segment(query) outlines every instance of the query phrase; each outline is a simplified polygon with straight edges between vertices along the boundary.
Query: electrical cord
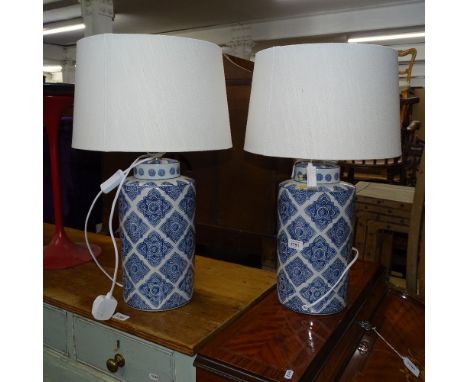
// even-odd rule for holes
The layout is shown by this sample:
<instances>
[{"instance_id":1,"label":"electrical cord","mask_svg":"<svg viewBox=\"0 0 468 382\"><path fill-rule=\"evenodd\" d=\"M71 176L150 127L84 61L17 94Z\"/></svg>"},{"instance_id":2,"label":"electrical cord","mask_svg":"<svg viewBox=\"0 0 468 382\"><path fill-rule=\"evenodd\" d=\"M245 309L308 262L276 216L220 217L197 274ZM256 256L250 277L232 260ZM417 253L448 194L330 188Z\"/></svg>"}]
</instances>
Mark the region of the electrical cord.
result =
<instances>
[{"instance_id":1,"label":"electrical cord","mask_svg":"<svg viewBox=\"0 0 468 382\"><path fill-rule=\"evenodd\" d=\"M98 267L108 279L112 281L112 286L109 292L112 295L116 285L123 288L122 284L117 282L118 262L118 250L112 227L113 216L118 197L124 182L130 172L133 168L154 158L154 155L150 154L146 154L137 157L128 168L122 172L116 193L113 200L109 217L109 231L114 248L115 262L113 277L111 277L107 271L100 264L93 252L88 239L87 228L90 216L95 204L101 195L104 193L101 184L101 189L93 200L85 220L84 233L86 245L91 256Z\"/></svg>"},{"instance_id":2,"label":"electrical cord","mask_svg":"<svg viewBox=\"0 0 468 382\"><path fill-rule=\"evenodd\" d=\"M101 265L95 256L90 245L88 238L87 229L88 221L95 204L103 192L99 191L92 203L90 208L86 217L85 223L84 230L85 241L90 254L98 267L106 276L109 280L113 281L113 279ZM120 288L123 285L117 282L116 283Z\"/></svg>"},{"instance_id":3,"label":"electrical cord","mask_svg":"<svg viewBox=\"0 0 468 382\"><path fill-rule=\"evenodd\" d=\"M303 310L307 310L323 301L336 287L347 273L351 267L357 260L359 256L359 251L354 246L351 250L355 252L355 255L353 259L344 270L341 275L335 283L328 291L328 292L323 295L317 300L310 304L304 305L302 307ZM325 305L322 309L322 311L325 307Z\"/></svg>"}]
</instances>

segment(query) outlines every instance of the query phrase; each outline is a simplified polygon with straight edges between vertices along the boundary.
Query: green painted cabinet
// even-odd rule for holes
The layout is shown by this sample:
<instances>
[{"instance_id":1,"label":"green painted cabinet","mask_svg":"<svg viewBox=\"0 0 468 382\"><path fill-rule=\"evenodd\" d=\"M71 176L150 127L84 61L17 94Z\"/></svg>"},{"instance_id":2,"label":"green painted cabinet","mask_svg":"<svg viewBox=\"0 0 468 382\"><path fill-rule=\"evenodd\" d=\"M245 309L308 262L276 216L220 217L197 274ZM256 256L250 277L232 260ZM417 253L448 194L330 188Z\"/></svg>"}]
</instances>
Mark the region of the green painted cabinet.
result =
<instances>
[{"instance_id":1,"label":"green painted cabinet","mask_svg":"<svg viewBox=\"0 0 468 382\"><path fill-rule=\"evenodd\" d=\"M50 382L99 381L117 381L140 382L147 381L170 382L190 382L195 381L195 369L193 365L193 357L182 354L80 316L44 303L44 381ZM126 362L114 372L109 371L106 364L108 359L113 359L116 354L120 354Z\"/></svg>"}]
</instances>

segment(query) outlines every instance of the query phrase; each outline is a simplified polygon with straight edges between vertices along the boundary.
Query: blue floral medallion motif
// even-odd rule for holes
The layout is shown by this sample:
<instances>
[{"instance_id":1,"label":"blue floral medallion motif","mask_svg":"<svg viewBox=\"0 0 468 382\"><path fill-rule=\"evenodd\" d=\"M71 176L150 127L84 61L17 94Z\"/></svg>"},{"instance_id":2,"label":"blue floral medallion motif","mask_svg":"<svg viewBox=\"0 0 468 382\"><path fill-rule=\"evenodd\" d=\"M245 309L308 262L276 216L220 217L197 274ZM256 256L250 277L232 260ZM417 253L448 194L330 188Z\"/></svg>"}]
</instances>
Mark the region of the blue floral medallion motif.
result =
<instances>
[{"instance_id":1,"label":"blue floral medallion motif","mask_svg":"<svg viewBox=\"0 0 468 382\"><path fill-rule=\"evenodd\" d=\"M335 206L331 200L326 194L322 194L317 200L305 209L306 213L310 216L311 220L322 230L326 228L339 214L339 209Z\"/></svg>"},{"instance_id":2,"label":"blue floral medallion motif","mask_svg":"<svg viewBox=\"0 0 468 382\"><path fill-rule=\"evenodd\" d=\"M124 228L131 241L135 243L148 231L149 227L133 212L131 212L128 217L124 222Z\"/></svg>"},{"instance_id":3,"label":"blue floral medallion motif","mask_svg":"<svg viewBox=\"0 0 468 382\"><path fill-rule=\"evenodd\" d=\"M143 279L148 272L149 272L149 268L134 254L130 256L125 265L125 268L128 274L134 283L138 283L141 279Z\"/></svg>"},{"instance_id":4,"label":"blue floral medallion motif","mask_svg":"<svg viewBox=\"0 0 468 382\"><path fill-rule=\"evenodd\" d=\"M161 184L161 189L173 200L177 200L182 192L184 191L186 187L187 187L192 184L190 183L182 182L178 180L176 185L169 182L165 182Z\"/></svg>"},{"instance_id":5,"label":"blue floral medallion motif","mask_svg":"<svg viewBox=\"0 0 468 382\"><path fill-rule=\"evenodd\" d=\"M171 204L166 201L164 197L155 189L153 189L148 192L147 196L142 199L138 204L138 209L146 218L153 226L157 225L165 216L171 208Z\"/></svg>"},{"instance_id":6,"label":"blue floral medallion motif","mask_svg":"<svg viewBox=\"0 0 468 382\"><path fill-rule=\"evenodd\" d=\"M179 250L186 255L191 260L193 256L195 247L195 237L194 232L192 228L189 228L189 229L182 239L178 247Z\"/></svg>"},{"instance_id":7,"label":"blue floral medallion motif","mask_svg":"<svg viewBox=\"0 0 468 382\"><path fill-rule=\"evenodd\" d=\"M182 216L178 212L174 212L166 221L161 227L161 229L175 244L181 238L188 224Z\"/></svg>"},{"instance_id":8,"label":"blue floral medallion motif","mask_svg":"<svg viewBox=\"0 0 468 382\"><path fill-rule=\"evenodd\" d=\"M153 306L159 308L173 288L172 284L168 282L164 281L162 277L155 273L144 283L139 287L139 291L150 301Z\"/></svg>"},{"instance_id":9,"label":"blue floral medallion motif","mask_svg":"<svg viewBox=\"0 0 468 382\"><path fill-rule=\"evenodd\" d=\"M324 310L320 313L325 314L333 314L339 312L344 309L345 305L341 301L337 301L339 300L335 298L323 309Z\"/></svg>"},{"instance_id":10,"label":"blue floral medallion motif","mask_svg":"<svg viewBox=\"0 0 468 382\"><path fill-rule=\"evenodd\" d=\"M282 232L278 235L277 242L278 254L281 261L281 262L285 263L289 257L293 255L297 251L294 249L289 247L287 235L283 232Z\"/></svg>"},{"instance_id":11,"label":"blue floral medallion motif","mask_svg":"<svg viewBox=\"0 0 468 382\"><path fill-rule=\"evenodd\" d=\"M326 293L328 292L329 288L321 278L317 277L309 284L300 291L301 295L310 303L312 303L316 301Z\"/></svg>"},{"instance_id":12,"label":"blue floral medallion motif","mask_svg":"<svg viewBox=\"0 0 468 382\"><path fill-rule=\"evenodd\" d=\"M329 193L338 201L341 206L344 206L354 193L354 189L350 188L346 188L338 186L335 186L333 191Z\"/></svg>"},{"instance_id":13,"label":"blue floral medallion motif","mask_svg":"<svg viewBox=\"0 0 468 382\"><path fill-rule=\"evenodd\" d=\"M169 280L173 283L176 284L188 266L187 261L177 254L173 254L160 270L163 275Z\"/></svg>"},{"instance_id":14,"label":"blue floral medallion motif","mask_svg":"<svg viewBox=\"0 0 468 382\"><path fill-rule=\"evenodd\" d=\"M339 282L342 284L340 288L338 290L338 295L344 300L346 300L346 297L348 288L348 284L347 280L348 276L345 276L342 281L343 282Z\"/></svg>"},{"instance_id":15,"label":"blue floral medallion motif","mask_svg":"<svg viewBox=\"0 0 468 382\"><path fill-rule=\"evenodd\" d=\"M176 293L173 293L163 306L161 308L162 310L166 310L173 309L177 307L181 306L188 302L188 300L180 295Z\"/></svg>"},{"instance_id":16,"label":"blue floral medallion motif","mask_svg":"<svg viewBox=\"0 0 468 382\"><path fill-rule=\"evenodd\" d=\"M286 187L286 188L292 196L296 202L300 205L304 204L304 202L308 200L314 193L314 191L310 189L305 188L299 188L294 185L291 185Z\"/></svg>"},{"instance_id":17,"label":"blue floral medallion motif","mask_svg":"<svg viewBox=\"0 0 468 382\"><path fill-rule=\"evenodd\" d=\"M128 181L128 182L124 184L122 188L124 193L129 196L130 199L133 200L141 193L142 189L143 188L139 186L139 182L137 181Z\"/></svg>"},{"instance_id":18,"label":"blue floral medallion motif","mask_svg":"<svg viewBox=\"0 0 468 382\"><path fill-rule=\"evenodd\" d=\"M309 278L313 275L308 268L299 258L296 258L292 261L286 265L286 271L294 285L298 286L305 282Z\"/></svg>"},{"instance_id":19,"label":"blue floral medallion motif","mask_svg":"<svg viewBox=\"0 0 468 382\"><path fill-rule=\"evenodd\" d=\"M351 223L352 222L354 221L354 203L349 203L345 210L345 212L348 217ZM354 224L353 222L352 224Z\"/></svg>"},{"instance_id":20,"label":"blue floral medallion motif","mask_svg":"<svg viewBox=\"0 0 468 382\"><path fill-rule=\"evenodd\" d=\"M144 310L149 310L152 308L144 302L139 296L138 294L135 294L130 298L131 299L126 301L128 305L137 309Z\"/></svg>"},{"instance_id":21,"label":"blue floral medallion motif","mask_svg":"<svg viewBox=\"0 0 468 382\"><path fill-rule=\"evenodd\" d=\"M302 251L303 257L307 259L315 270L320 271L336 256L336 251L319 235L309 246L305 247Z\"/></svg>"},{"instance_id":22,"label":"blue floral medallion motif","mask_svg":"<svg viewBox=\"0 0 468 382\"><path fill-rule=\"evenodd\" d=\"M301 299L296 296L295 296L292 298L286 303L288 308L296 312L301 313L306 313L306 311L302 309L302 307L304 304L304 303Z\"/></svg>"},{"instance_id":23,"label":"blue floral medallion motif","mask_svg":"<svg viewBox=\"0 0 468 382\"><path fill-rule=\"evenodd\" d=\"M126 198L124 193L122 193L119 195L118 202L119 220L122 221L129 209L129 204Z\"/></svg>"},{"instance_id":24,"label":"blue floral medallion motif","mask_svg":"<svg viewBox=\"0 0 468 382\"><path fill-rule=\"evenodd\" d=\"M286 224L289 220L297 211L297 209L293 204L286 192L282 192L284 193L281 193L278 202L278 213L282 224Z\"/></svg>"},{"instance_id":25,"label":"blue floral medallion motif","mask_svg":"<svg viewBox=\"0 0 468 382\"><path fill-rule=\"evenodd\" d=\"M339 248L345 243L349 236L351 232L351 230L348 224L342 217L327 231L327 235L338 248Z\"/></svg>"},{"instance_id":26,"label":"blue floral medallion motif","mask_svg":"<svg viewBox=\"0 0 468 382\"><path fill-rule=\"evenodd\" d=\"M156 175L156 171L153 169L149 169L148 171L148 175L151 177L155 177Z\"/></svg>"},{"instance_id":27,"label":"blue floral medallion motif","mask_svg":"<svg viewBox=\"0 0 468 382\"><path fill-rule=\"evenodd\" d=\"M193 273L192 268L189 268L184 276L178 285L178 288L189 296L191 296L193 291Z\"/></svg>"},{"instance_id":28,"label":"blue floral medallion motif","mask_svg":"<svg viewBox=\"0 0 468 382\"><path fill-rule=\"evenodd\" d=\"M193 186L188 188L187 192L179 204L180 209L187 215L189 219L192 219L195 213L195 194Z\"/></svg>"},{"instance_id":29,"label":"blue floral medallion motif","mask_svg":"<svg viewBox=\"0 0 468 382\"><path fill-rule=\"evenodd\" d=\"M129 254L132 249L132 247L129 241L127 240L125 235L121 235L121 251L124 259L128 254Z\"/></svg>"},{"instance_id":30,"label":"blue floral medallion motif","mask_svg":"<svg viewBox=\"0 0 468 382\"><path fill-rule=\"evenodd\" d=\"M339 278L342 274L344 269L345 269L345 266L341 260L337 259L323 272L323 276L330 285L333 285Z\"/></svg>"},{"instance_id":31,"label":"blue floral medallion motif","mask_svg":"<svg viewBox=\"0 0 468 382\"><path fill-rule=\"evenodd\" d=\"M124 293L123 293L125 301L126 299L127 301L130 295L133 291L135 287L134 286L130 278L124 268L123 279L123 287Z\"/></svg>"},{"instance_id":32,"label":"blue floral medallion motif","mask_svg":"<svg viewBox=\"0 0 468 382\"><path fill-rule=\"evenodd\" d=\"M138 252L148 261L150 265L155 266L159 265L164 258L172 249L172 245L166 241L156 232L151 232L137 247Z\"/></svg>"},{"instance_id":33,"label":"blue floral medallion motif","mask_svg":"<svg viewBox=\"0 0 468 382\"><path fill-rule=\"evenodd\" d=\"M294 288L290 282L288 280L285 273L281 270L278 274L277 279L277 290L279 297L280 301L285 301L290 295L294 293Z\"/></svg>"},{"instance_id":34,"label":"blue floral medallion motif","mask_svg":"<svg viewBox=\"0 0 468 382\"><path fill-rule=\"evenodd\" d=\"M300 216L292 222L287 228L288 232L292 239L300 241L304 243L308 242L311 239L315 232L305 220L303 217Z\"/></svg>"}]
</instances>

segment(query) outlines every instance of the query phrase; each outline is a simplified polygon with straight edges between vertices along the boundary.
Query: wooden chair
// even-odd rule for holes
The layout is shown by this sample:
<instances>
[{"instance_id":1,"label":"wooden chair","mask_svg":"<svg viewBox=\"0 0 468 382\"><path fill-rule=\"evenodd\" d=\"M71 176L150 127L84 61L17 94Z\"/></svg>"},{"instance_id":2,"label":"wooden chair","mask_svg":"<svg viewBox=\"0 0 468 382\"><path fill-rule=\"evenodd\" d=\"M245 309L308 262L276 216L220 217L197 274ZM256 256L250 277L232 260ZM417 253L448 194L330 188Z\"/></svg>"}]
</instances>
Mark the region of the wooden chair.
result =
<instances>
[{"instance_id":1,"label":"wooden chair","mask_svg":"<svg viewBox=\"0 0 468 382\"><path fill-rule=\"evenodd\" d=\"M415 163L411 160L410 153L410 149L414 142L416 132L420 125L419 121L411 121L412 107L415 103L419 102L419 98L414 96L410 95L412 70L416 57L418 51L414 48L398 51L398 57L411 56L404 67L399 72L400 100L400 121L402 145L402 156L400 157L378 160L363 160L343 161L341 164L343 171L342 177L351 183L361 180L405 185L408 183L406 170L409 166L409 163Z\"/></svg>"},{"instance_id":2,"label":"wooden chair","mask_svg":"<svg viewBox=\"0 0 468 382\"><path fill-rule=\"evenodd\" d=\"M410 94L412 73L413 66L416 58L417 52L416 48L410 48L406 50L398 50L398 57L402 57L411 56L409 60L404 67L404 68L399 71L399 78L400 94L402 98L408 98Z\"/></svg>"}]
</instances>

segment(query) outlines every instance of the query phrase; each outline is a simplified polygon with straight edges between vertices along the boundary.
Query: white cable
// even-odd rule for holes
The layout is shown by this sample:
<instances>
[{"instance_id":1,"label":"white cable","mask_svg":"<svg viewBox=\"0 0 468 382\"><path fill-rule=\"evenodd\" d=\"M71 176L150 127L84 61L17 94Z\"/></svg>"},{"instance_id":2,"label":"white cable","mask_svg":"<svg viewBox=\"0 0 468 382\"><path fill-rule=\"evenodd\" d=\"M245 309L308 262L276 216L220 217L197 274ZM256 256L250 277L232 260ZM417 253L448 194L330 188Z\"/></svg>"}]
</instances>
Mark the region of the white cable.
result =
<instances>
[{"instance_id":1,"label":"white cable","mask_svg":"<svg viewBox=\"0 0 468 382\"><path fill-rule=\"evenodd\" d=\"M109 231L114 248L115 258L115 264L114 273L112 281L112 286L109 292L112 296L116 283L118 268L119 257L118 250L113 231L112 226L112 221L116 203L118 199L119 194L124 182L125 182L127 176L132 169L138 165L153 159L154 155L146 154L139 157L124 171L124 175L118 187L112 204L111 211L109 217Z\"/></svg>"},{"instance_id":2,"label":"white cable","mask_svg":"<svg viewBox=\"0 0 468 382\"><path fill-rule=\"evenodd\" d=\"M419 377L420 371L418 367L407 357L401 355L384 337L377 331L376 327L372 327L374 328L371 328L381 339L384 343L392 349L402 360L404 364L416 377L417 378Z\"/></svg>"},{"instance_id":3,"label":"white cable","mask_svg":"<svg viewBox=\"0 0 468 382\"><path fill-rule=\"evenodd\" d=\"M112 207L109 219L109 229L112 241L114 247L115 257L115 263L114 274L112 278L107 272L101 265L95 256L93 252L88 239L87 228L89 218L96 202L103 192L101 191L97 194L91 205L85 220L84 232L85 240L88 250L94 261L98 267L104 274L108 278L112 281L112 287L109 293L112 295L115 285L122 287L124 286L122 284L117 282L118 262L118 250L112 228L112 224L113 214L115 207L116 202L118 198L121 188L126 178L131 170L136 166L147 161L152 159L154 156L149 154L145 154L138 157L134 161L123 173L124 175L121 180L118 188L113 200Z\"/></svg>"},{"instance_id":4,"label":"white cable","mask_svg":"<svg viewBox=\"0 0 468 382\"><path fill-rule=\"evenodd\" d=\"M97 320L108 320L114 315L118 302L112 295L116 285L123 286L117 283L117 277L119 258L119 254L112 227L113 214L122 187L130 171L136 166L140 164L151 160L160 154L146 154L139 157L124 171L119 170L101 185L101 190L93 201L85 223L85 236L89 250L94 260L98 266L105 275L110 278L100 265L92 252L92 251L87 240L87 221L96 201L102 192L108 193L117 186L117 182L119 182L117 190L113 200L109 220L109 231L114 248L115 258L115 263L114 272L112 280L112 286L109 292L105 295L101 295L97 296L92 305L92 315Z\"/></svg>"},{"instance_id":5,"label":"white cable","mask_svg":"<svg viewBox=\"0 0 468 382\"><path fill-rule=\"evenodd\" d=\"M102 193L102 191L99 191L99 192L96 196L91 205L85 220L84 232L85 240L88 250L94 261L98 267L106 276L109 280L113 281L113 279L101 265L95 256L90 245L88 238L87 229L88 221L95 204ZM123 285L117 282L116 283L120 288Z\"/></svg>"},{"instance_id":6,"label":"white cable","mask_svg":"<svg viewBox=\"0 0 468 382\"><path fill-rule=\"evenodd\" d=\"M372 329L387 345L388 346L402 359L404 359L404 358L389 342L379 333L375 327L372 328Z\"/></svg>"},{"instance_id":7,"label":"white cable","mask_svg":"<svg viewBox=\"0 0 468 382\"><path fill-rule=\"evenodd\" d=\"M303 305L302 308L303 310L307 310L323 301L336 287L347 273L351 267L357 260L359 256L359 252L354 246L351 251L355 251L355 255L354 259L350 262L334 285L329 289L327 293L326 293L317 300L310 304ZM325 305L322 309L322 311L325 307Z\"/></svg>"}]
</instances>

